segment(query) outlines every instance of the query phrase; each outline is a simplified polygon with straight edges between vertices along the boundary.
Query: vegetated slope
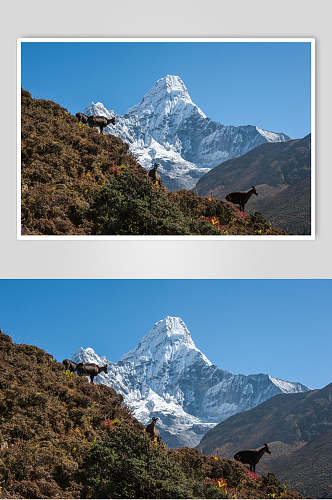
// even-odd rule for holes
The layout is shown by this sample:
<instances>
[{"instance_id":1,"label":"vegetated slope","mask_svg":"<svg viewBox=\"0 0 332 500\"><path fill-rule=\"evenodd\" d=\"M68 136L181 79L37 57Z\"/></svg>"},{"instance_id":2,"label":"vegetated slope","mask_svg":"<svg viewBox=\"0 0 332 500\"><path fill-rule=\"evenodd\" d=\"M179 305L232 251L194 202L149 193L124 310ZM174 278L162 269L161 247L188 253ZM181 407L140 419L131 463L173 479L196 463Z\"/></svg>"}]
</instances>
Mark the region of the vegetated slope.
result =
<instances>
[{"instance_id":1,"label":"vegetated slope","mask_svg":"<svg viewBox=\"0 0 332 500\"><path fill-rule=\"evenodd\" d=\"M22 190L22 235L124 235L171 235L208 234L212 235L231 234L285 234L265 224L265 220L259 214L246 217L233 207L220 201L210 201L186 190L172 193L163 187L153 184L146 172L129 152L129 146L113 135L102 136L98 130L83 126L61 106L50 101L33 99L28 92L22 90L22 166L21 170Z\"/></svg>"},{"instance_id":2,"label":"vegetated slope","mask_svg":"<svg viewBox=\"0 0 332 500\"><path fill-rule=\"evenodd\" d=\"M269 143L261 145L243 156L227 161L216 167L202 177L198 182L196 187L198 194L206 196L212 192L217 199L223 199L229 192L249 189L252 185L256 186L259 195L250 199L247 206L248 210L258 210L268 219L272 219L273 224L289 232L297 234L311 234L311 136L310 134L304 138L281 143Z\"/></svg>"},{"instance_id":3,"label":"vegetated slope","mask_svg":"<svg viewBox=\"0 0 332 500\"><path fill-rule=\"evenodd\" d=\"M197 448L204 453L219 453L223 456L230 457L239 449L254 448L267 442L272 452L272 456L264 456L264 460L259 465L259 470L277 473L281 479L286 480L290 486L298 489L302 494L322 498L331 498L332 494L332 449L331 445L332 427L332 383L324 388L303 393L278 395L251 410L238 414L219 424L208 432Z\"/></svg>"},{"instance_id":4,"label":"vegetated slope","mask_svg":"<svg viewBox=\"0 0 332 500\"><path fill-rule=\"evenodd\" d=\"M48 354L35 346L14 344L10 337L0 332L0 498L227 498L233 495L254 498L266 498L270 495L284 495L277 480L273 475L256 478L249 475L243 465L224 459L216 460L212 457L204 456L192 449L168 450L166 446L152 442L143 428L122 403L122 397L111 388L101 385L90 384L86 378L80 378L70 374ZM290 496L302 497L294 492Z\"/></svg>"}]
</instances>

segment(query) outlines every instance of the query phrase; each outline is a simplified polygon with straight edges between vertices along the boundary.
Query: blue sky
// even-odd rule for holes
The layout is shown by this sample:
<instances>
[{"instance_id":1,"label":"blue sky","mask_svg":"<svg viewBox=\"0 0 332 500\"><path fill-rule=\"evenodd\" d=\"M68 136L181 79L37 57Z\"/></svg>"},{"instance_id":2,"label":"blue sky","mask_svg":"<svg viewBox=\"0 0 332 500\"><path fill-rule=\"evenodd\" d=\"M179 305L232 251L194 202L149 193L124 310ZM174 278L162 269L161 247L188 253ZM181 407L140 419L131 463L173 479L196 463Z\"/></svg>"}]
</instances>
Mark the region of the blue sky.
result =
<instances>
[{"instance_id":1,"label":"blue sky","mask_svg":"<svg viewBox=\"0 0 332 500\"><path fill-rule=\"evenodd\" d=\"M99 355L105 355L113 361L134 347L156 322L168 315L180 316L186 323L196 344L212 362L221 368L236 373L269 373L279 378L301 382L313 388L320 388L331 382L332 337L331 332L331 314L332 280L0 280L0 328L17 342L36 345L54 355L59 361L72 355L79 347L93 347Z\"/></svg>"},{"instance_id":2,"label":"blue sky","mask_svg":"<svg viewBox=\"0 0 332 500\"><path fill-rule=\"evenodd\" d=\"M99 102L123 115L128 108L139 102L156 81L167 74L179 75L185 83L194 102L212 119L228 125L257 125L262 128L276 132L284 132L294 138L306 136L310 131L310 43L253 42L249 43L154 43L150 42L110 43L24 42L22 46L22 87L32 93L33 97L53 100L64 106L72 113L80 112L92 101Z\"/></svg>"}]
</instances>

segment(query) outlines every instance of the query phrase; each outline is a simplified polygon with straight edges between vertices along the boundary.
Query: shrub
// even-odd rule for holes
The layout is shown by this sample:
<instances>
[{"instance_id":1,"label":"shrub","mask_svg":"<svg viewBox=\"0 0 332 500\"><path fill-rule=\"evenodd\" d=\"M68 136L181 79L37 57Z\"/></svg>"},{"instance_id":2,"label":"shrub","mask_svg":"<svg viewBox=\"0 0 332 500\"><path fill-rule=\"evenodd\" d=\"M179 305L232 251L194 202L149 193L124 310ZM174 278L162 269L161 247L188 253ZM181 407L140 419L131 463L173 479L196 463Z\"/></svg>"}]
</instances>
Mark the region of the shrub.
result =
<instances>
[{"instance_id":1,"label":"shrub","mask_svg":"<svg viewBox=\"0 0 332 500\"><path fill-rule=\"evenodd\" d=\"M84 493L89 498L192 498L196 497L207 498L225 498L225 494L220 492L214 485L201 483L187 475L185 470L178 463L172 459L173 455L169 456L166 448L154 445L145 433L129 431L123 426L118 426L107 433L102 441L94 445L83 465L84 477L89 486Z\"/></svg>"}]
</instances>

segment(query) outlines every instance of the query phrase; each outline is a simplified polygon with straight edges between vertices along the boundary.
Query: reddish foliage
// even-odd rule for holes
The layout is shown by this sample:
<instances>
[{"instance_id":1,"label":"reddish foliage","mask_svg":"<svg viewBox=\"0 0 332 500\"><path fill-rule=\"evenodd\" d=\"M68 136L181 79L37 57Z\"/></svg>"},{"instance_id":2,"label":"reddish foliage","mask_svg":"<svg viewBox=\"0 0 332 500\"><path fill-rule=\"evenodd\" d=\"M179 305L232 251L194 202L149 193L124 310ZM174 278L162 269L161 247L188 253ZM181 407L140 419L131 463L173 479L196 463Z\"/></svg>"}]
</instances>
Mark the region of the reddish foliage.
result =
<instances>
[{"instance_id":1,"label":"reddish foliage","mask_svg":"<svg viewBox=\"0 0 332 500\"><path fill-rule=\"evenodd\" d=\"M112 172L116 174L119 174L121 171L120 166L112 166L111 169Z\"/></svg>"},{"instance_id":2,"label":"reddish foliage","mask_svg":"<svg viewBox=\"0 0 332 500\"><path fill-rule=\"evenodd\" d=\"M113 424L111 419L106 417L105 415L105 418L103 422L102 423L102 424L106 429L110 429L109 430L113 428Z\"/></svg>"},{"instance_id":3,"label":"reddish foliage","mask_svg":"<svg viewBox=\"0 0 332 500\"><path fill-rule=\"evenodd\" d=\"M239 217L244 220L245 218L246 220L247 214L244 212L243 212L236 208L236 212Z\"/></svg>"},{"instance_id":4,"label":"reddish foliage","mask_svg":"<svg viewBox=\"0 0 332 500\"><path fill-rule=\"evenodd\" d=\"M258 474L253 472L248 469L247 472L248 475L252 480L257 481L258 477Z\"/></svg>"}]
</instances>

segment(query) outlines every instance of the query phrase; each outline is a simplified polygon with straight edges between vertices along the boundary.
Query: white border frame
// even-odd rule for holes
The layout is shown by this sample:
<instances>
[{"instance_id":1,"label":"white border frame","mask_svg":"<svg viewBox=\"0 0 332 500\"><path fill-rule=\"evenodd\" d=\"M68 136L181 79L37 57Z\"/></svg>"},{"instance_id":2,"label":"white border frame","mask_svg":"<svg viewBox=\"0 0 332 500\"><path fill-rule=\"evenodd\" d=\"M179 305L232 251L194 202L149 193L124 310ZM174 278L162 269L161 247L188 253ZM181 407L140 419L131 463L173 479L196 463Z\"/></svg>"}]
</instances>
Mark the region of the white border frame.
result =
<instances>
[{"instance_id":1,"label":"white border frame","mask_svg":"<svg viewBox=\"0 0 332 500\"><path fill-rule=\"evenodd\" d=\"M315 179L316 175L315 162L316 126L315 85L316 66L315 59L315 38L282 38L202 38L156 38L147 38L17 38L17 45L17 240L24 240L119 240L200 240L212 240L216 241L235 240L245 241L252 240L315 240L316 223L315 202ZM60 235L21 235L21 228L21 44L31 42L101 42L169 42L181 42L185 43L204 42L249 42L276 42L283 43L288 42L297 43L301 42L311 43L311 235L261 235L218 235L214 236L194 235L186 236L177 235L171 236L161 235L157 236L149 235L136 236L132 235Z\"/></svg>"}]
</instances>

